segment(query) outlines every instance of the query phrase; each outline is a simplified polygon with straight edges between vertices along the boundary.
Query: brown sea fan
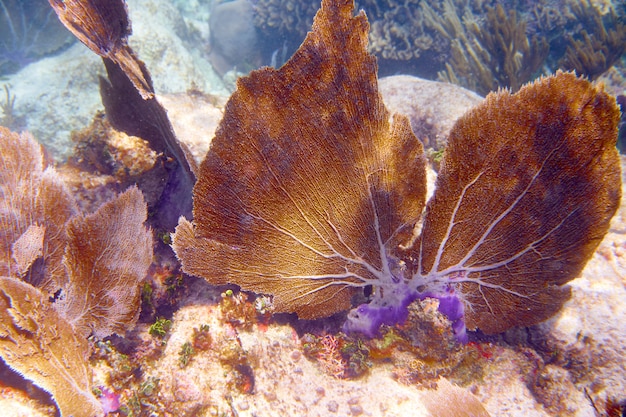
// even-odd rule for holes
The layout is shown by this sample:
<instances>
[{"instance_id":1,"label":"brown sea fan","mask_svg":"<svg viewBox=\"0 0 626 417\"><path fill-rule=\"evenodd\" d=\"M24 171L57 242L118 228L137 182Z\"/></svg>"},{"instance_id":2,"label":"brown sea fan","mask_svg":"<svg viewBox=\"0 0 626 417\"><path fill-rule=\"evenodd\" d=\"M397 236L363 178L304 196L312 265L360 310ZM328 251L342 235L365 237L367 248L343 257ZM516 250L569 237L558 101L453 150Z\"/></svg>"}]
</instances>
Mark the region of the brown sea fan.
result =
<instances>
[{"instance_id":1,"label":"brown sea fan","mask_svg":"<svg viewBox=\"0 0 626 417\"><path fill-rule=\"evenodd\" d=\"M152 233L144 225L147 215L146 205L140 191L134 186L87 216L80 214L75 201L53 167L46 166L41 146L28 134L18 135L0 126L0 355L6 364L51 394L57 403L62 415L101 415L101 406L91 393L87 337L93 335L102 338L115 333L122 334L137 321L140 303L140 282L145 276L152 259Z\"/></svg>"},{"instance_id":2,"label":"brown sea fan","mask_svg":"<svg viewBox=\"0 0 626 417\"><path fill-rule=\"evenodd\" d=\"M620 201L620 170L616 144L619 113L613 97L573 74L561 72L521 88L515 95L505 91L490 94L484 102L463 116L452 129L434 194L426 208L419 238L413 243L411 230L421 215L425 194L425 156L405 117L394 114L391 122L378 93L375 60L366 51L368 24L362 12L354 18L352 1L324 1L311 31L295 56L279 69L264 68L240 79L200 170L194 192L194 223L181 219L172 243L185 271L217 284L234 283L246 290L273 294L276 311L296 312L302 318L324 317L348 308L357 288L374 287L370 302L351 311L344 329L375 335L380 325L400 323L407 317L407 306L417 298L432 297L440 300L439 309L448 316L459 339L466 340L465 326L491 333L539 322L556 313L570 294L565 284L579 273L603 237Z\"/></svg>"}]
</instances>

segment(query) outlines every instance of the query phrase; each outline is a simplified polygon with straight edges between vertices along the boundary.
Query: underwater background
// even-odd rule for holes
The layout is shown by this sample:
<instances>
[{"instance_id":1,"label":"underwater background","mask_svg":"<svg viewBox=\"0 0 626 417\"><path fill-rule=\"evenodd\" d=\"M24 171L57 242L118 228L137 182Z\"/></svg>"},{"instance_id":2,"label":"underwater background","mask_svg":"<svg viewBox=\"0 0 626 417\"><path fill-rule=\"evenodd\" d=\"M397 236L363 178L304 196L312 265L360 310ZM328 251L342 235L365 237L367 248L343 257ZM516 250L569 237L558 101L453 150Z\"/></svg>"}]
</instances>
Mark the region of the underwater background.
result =
<instances>
[{"instance_id":1,"label":"underwater background","mask_svg":"<svg viewBox=\"0 0 626 417\"><path fill-rule=\"evenodd\" d=\"M495 336L480 335L464 346L457 343L433 300L414 303L406 326L369 342L355 341L340 333L341 317L305 322L288 315L271 316L267 298L237 291L237 287L212 287L202 280L183 275L172 256L157 253L142 287L140 321L126 338L90 339L93 391L111 415L136 416L402 416L410 415L575 416L623 416L626 409L626 210L622 202L606 236L581 276L570 283L574 294L557 316L539 325L513 329ZM454 121L489 93L504 88L516 92L524 84L562 68L602 84L626 111L626 0L547 0L525 1L487 0L358 0L355 10L365 10L370 26L368 50L377 57L381 93L389 109L407 114L435 169ZM298 0L127 0L133 30L128 42L150 71L158 100L166 109L177 135L201 163L239 77L263 66L281 67L299 47L310 28L321 2ZM81 192L99 191L79 204L90 212L120 189L107 187L114 179L120 183L154 163L154 156L135 138L116 137L101 122L103 107L98 83L108 75L102 61L62 26L47 0L0 0L0 125L16 132L28 131L46 148L46 158L59 165L88 168L96 175L88 179L72 177ZM0 376L0 415L59 415L48 395L3 365ZM626 144L626 123L622 114L618 144L620 152ZM430 190L437 174L430 170ZM159 236L168 244L168 233Z\"/></svg>"},{"instance_id":2,"label":"underwater background","mask_svg":"<svg viewBox=\"0 0 626 417\"><path fill-rule=\"evenodd\" d=\"M370 0L357 2L356 7L365 11L370 22L369 50L378 58L379 76L405 74L432 80L450 81L483 96L502 87L517 90L524 83L559 69L572 70L593 80L601 77L612 94L623 97L626 5L623 1L454 1L391 1ZM280 66L301 44L320 2L299 2L294 0L228 1L198 1L171 1L166 4L128 1L133 33L129 41L150 70L158 94L183 93L192 88L213 95L226 97L233 90L236 77L262 65ZM62 27L44 0L3 0L0 10L0 79L2 83L2 125L19 130L26 128L51 150L56 158L65 159L71 152L70 132L87 125L101 102L93 83L104 70L97 57L91 54ZM63 94L53 94L54 88Z\"/></svg>"}]
</instances>

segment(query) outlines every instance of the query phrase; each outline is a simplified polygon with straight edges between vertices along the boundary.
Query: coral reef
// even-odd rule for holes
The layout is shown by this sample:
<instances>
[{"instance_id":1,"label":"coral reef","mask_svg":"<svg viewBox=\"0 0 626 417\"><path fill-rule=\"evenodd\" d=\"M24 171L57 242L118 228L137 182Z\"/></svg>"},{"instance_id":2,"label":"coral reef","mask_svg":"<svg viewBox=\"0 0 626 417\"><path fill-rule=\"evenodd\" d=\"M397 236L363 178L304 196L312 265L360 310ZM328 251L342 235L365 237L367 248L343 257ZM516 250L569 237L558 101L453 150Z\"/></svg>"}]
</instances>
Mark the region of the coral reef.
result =
<instances>
[{"instance_id":1,"label":"coral reef","mask_svg":"<svg viewBox=\"0 0 626 417\"><path fill-rule=\"evenodd\" d=\"M150 147L148 142L140 137L128 135L113 128L103 113L99 112L94 118L90 126L78 132L73 132L72 138L76 145L74 153L68 161L70 165L78 168L82 171L112 176L117 183L124 184L137 181L138 176L154 168L158 161L158 153ZM167 174L162 172L160 178Z\"/></svg>"},{"instance_id":2,"label":"coral reef","mask_svg":"<svg viewBox=\"0 0 626 417\"><path fill-rule=\"evenodd\" d=\"M17 71L26 65L47 55L52 54L68 46L74 41L74 37L66 31L55 17L53 11L48 7L47 0L1 0L0 5L0 76Z\"/></svg>"},{"instance_id":3,"label":"coral reef","mask_svg":"<svg viewBox=\"0 0 626 417\"><path fill-rule=\"evenodd\" d=\"M564 55L559 62L559 67L568 70L575 70L577 74L583 75L591 79L595 79L609 69L626 51L626 24L624 16L618 16L613 9L604 14L588 0L583 0L570 5L571 11L581 24L583 29L574 35L570 34L566 37L569 44Z\"/></svg>"},{"instance_id":4,"label":"coral reef","mask_svg":"<svg viewBox=\"0 0 626 417\"><path fill-rule=\"evenodd\" d=\"M366 13L371 25L368 50L378 57L382 76L403 73L431 79L435 77L458 84L484 95L501 87L508 87L515 91L525 83L552 70L560 69L575 70L578 74L593 78L605 71L624 53L623 11L614 12L610 7L586 0L557 3L539 0L523 7L513 2L454 0L427 1L419 0L363 0L357 3ZM303 16L312 16L312 11L299 9L297 2L268 0L259 2L256 9L257 23L264 40L275 52L280 50L283 39L288 39L290 52L306 32Z\"/></svg>"},{"instance_id":5,"label":"coral reef","mask_svg":"<svg viewBox=\"0 0 626 417\"><path fill-rule=\"evenodd\" d=\"M147 217L145 202L137 188L132 188L90 214L82 214L72 196L54 168L46 166L41 148L28 134L18 135L0 126L1 183L0 218L2 229L0 237L0 266L2 301L0 312L4 337L0 339L0 354L8 365L45 390L51 393L63 415L96 415L102 407L91 394L87 338L91 335L101 338L117 333L123 333L137 321L140 302L140 282L145 276L152 259L152 233L142 225Z\"/></svg>"},{"instance_id":6,"label":"coral reef","mask_svg":"<svg viewBox=\"0 0 626 417\"><path fill-rule=\"evenodd\" d=\"M148 142L151 149L158 153L158 163L151 169L135 180L149 198L148 202L152 212L151 221L152 225L162 231L172 230L179 216L188 214L191 210L190 192L195 181L196 162L187 147L178 141L166 112L162 105L154 98L150 75L147 69L142 64L142 73L147 81L152 96L146 98L136 87L123 68L105 57L104 62L109 79L100 78L100 88L107 119L113 127L129 135L137 136ZM161 181L165 175L168 181Z\"/></svg>"},{"instance_id":7,"label":"coral reef","mask_svg":"<svg viewBox=\"0 0 626 417\"><path fill-rule=\"evenodd\" d=\"M624 334L625 207L611 218L620 198L620 178L614 143L618 112L609 94L570 73L559 73L511 92L494 93L452 126L452 120L479 99L453 86L399 77L378 83L374 58L367 51L367 24L361 13L355 17L348 1L326 0L302 49L280 70L265 68L240 81L200 170L176 136L165 111L153 97L140 94L119 64L105 58L109 79L100 80L107 116L99 113L88 128L74 135L79 144L69 165L54 167L29 135L0 130L0 258L0 410L8 416L55 414L60 415L193 416L314 415L387 416L478 415L482 416L617 415L624 411ZM159 202L177 211L186 191L162 193L167 182L193 183L198 172L193 221L186 212L173 238L159 220ZM150 268L152 237L144 225L147 217L161 228L154 231L162 247L173 242L185 266L205 279L183 275L176 260L158 251ZM177 112L197 107L177 124L193 120L205 104L221 115L220 104L192 87ZM432 194L434 174L414 133L425 143L440 172L435 193L423 212L426 187ZM131 27L127 19L104 14L124 32ZM231 282L264 295L209 285ZM465 9L467 1L430 3L434 11L446 4ZM449 48L442 34L433 36L433 48ZM137 61L148 87L153 91L148 71ZM554 33L564 30L563 22L553 18ZM526 26L529 39L544 29ZM339 312L324 320L298 320L303 317L322 317ZM346 309L357 304L343 327ZM410 18L425 19L414 7ZM472 8L481 28L486 21ZM465 327L483 330L466 334Z\"/></svg>"},{"instance_id":8,"label":"coral reef","mask_svg":"<svg viewBox=\"0 0 626 417\"><path fill-rule=\"evenodd\" d=\"M367 28L363 13L352 19L349 3L329 4L325 1L303 46L280 70L262 69L239 81L194 187L194 224L182 218L173 237L173 246L185 272L205 278L213 284L234 283L249 291L272 294L275 311L297 312L300 318L319 318L347 309L358 288L374 286L370 302L351 310L343 330L376 336L380 326L405 322L408 305L417 299L438 298L440 312L449 318L459 340L467 340L466 327L491 334L537 323L553 316L570 296L566 283L578 275L608 229L620 199L619 161L615 147L619 111L612 97L572 74L562 72L526 86L514 95L502 90L457 121L450 134L433 197L428 204L418 240L413 243L411 230L420 215L425 197L424 152L408 129L406 119L394 115L391 129L377 90L376 69L365 47ZM312 104L314 98L326 104L317 111Z\"/></svg>"},{"instance_id":9,"label":"coral reef","mask_svg":"<svg viewBox=\"0 0 626 417\"><path fill-rule=\"evenodd\" d=\"M0 341L0 354L6 363L52 395L63 416L80 415L102 415L100 403L91 395L91 377L87 362L88 348L87 339L76 333L70 323L49 303L46 295L30 285L15 278L7 277L0 277L0 323L2 323L2 337Z\"/></svg>"},{"instance_id":10,"label":"coral reef","mask_svg":"<svg viewBox=\"0 0 626 417\"><path fill-rule=\"evenodd\" d=\"M451 59L446 64L446 71L439 74L441 79L465 86L483 95L495 90L499 87L509 87L516 92L522 85L532 79L543 64L548 54L549 46L546 40L536 35L529 39L526 34L526 22L519 19L517 12L511 9L508 14L499 3L495 8L487 8L485 23L480 26L474 21L463 26L458 16L451 12L444 17L438 17L430 11L431 21L439 21L439 27L451 26L443 19L453 19L456 35L451 41ZM452 1L448 0L448 8L452 9Z\"/></svg>"},{"instance_id":11,"label":"coral reef","mask_svg":"<svg viewBox=\"0 0 626 417\"><path fill-rule=\"evenodd\" d=\"M365 0L362 5L371 23L371 29L369 35L369 51L374 54L386 60L401 60L405 61L417 59L426 51L430 49L434 42L433 37L424 32L423 21L423 15L420 9L421 0L406 0L402 1L388 0Z\"/></svg>"},{"instance_id":12,"label":"coral reef","mask_svg":"<svg viewBox=\"0 0 626 417\"><path fill-rule=\"evenodd\" d=\"M310 28L312 24L314 15L319 8L320 3L316 1L304 3L292 0L261 0L256 3L255 14L255 19L256 25L261 31L278 33L283 36L289 33L296 33L303 37Z\"/></svg>"}]
</instances>

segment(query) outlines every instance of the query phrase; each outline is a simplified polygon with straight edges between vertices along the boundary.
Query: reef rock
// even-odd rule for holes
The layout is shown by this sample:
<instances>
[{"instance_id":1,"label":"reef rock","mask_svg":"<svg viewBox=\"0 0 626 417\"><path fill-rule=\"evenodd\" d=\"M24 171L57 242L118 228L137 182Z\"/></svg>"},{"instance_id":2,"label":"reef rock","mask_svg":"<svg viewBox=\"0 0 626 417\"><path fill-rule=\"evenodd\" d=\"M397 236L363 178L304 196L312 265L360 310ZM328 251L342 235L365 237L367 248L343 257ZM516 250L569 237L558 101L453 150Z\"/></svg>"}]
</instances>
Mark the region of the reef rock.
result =
<instances>
[{"instance_id":1,"label":"reef rock","mask_svg":"<svg viewBox=\"0 0 626 417\"><path fill-rule=\"evenodd\" d=\"M626 264L626 207L622 198L622 203L616 215L613 219L609 231L579 278L571 282L572 296L557 316L538 327L551 350L558 353L557 363L569 363L570 371L574 374L576 384L580 387L593 387L588 391L592 398L599 399L609 397L621 400L626 389L626 363L623 356L626 351ZM626 169L626 160L622 156L622 176ZM622 193L626 192L626 188L622 182Z\"/></svg>"},{"instance_id":2,"label":"reef rock","mask_svg":"<svg viewBox=\"0 0 626 417\"><path fill-rule=\"evenodd\" d=\"M254 5L248 0L236 0L234 1L216 2L211 12L209 23L210 29L210 42L211 48L209 59L215 70L223 76L226 72L234 68L240 71L244 71L260 65L260 53L254 21Z\"/></svg>"},{"instance_id":3,"label":"reef rock","mask_svg":"<svg viewBox=\"0 0 626 417\"><path fill-rule=\"evenodd\" d=\"M0 85L6 84L15 100L13 111L15 116L23 121L23 125L6 127L28 130L42 143L55 159L62 160L71 155L74 145L70 138L70 132L81 129L89 124L97 110L102 108L98 85L98 76L106 76L100 59L83 45L76 44L61 53L32 63L15 74L6 77ZM175 7L167 0L128 0L128 8L132 23L132 34L129 38L129 43L150 69L155 91L160 94L184 92L194 87L200 90L224 95L228 93L218 74L213 70L199 41L191 39L184 21Z\"/></svg>"},{"instance_id":4,"label":"reef rock","mask_svg":"<svg viewBox=\"0 0 626 417\"><path fill-rule=\"evenodd\" d=\"M442 392L430 390L420 390L404 385L393 379L385 366L375 366L367 378L356 380L338 379L324 372L313 362L307 359L302 352L302 341L289 325L272 325L264 331L257 327L248 332L238 329L220 319L220 307L207 305L196 305L181 308L173 318L174 326L163 355L158 362L144 369L145 375L159 380L159 404L165 411L161 416L189 416L204 412L208 415L220 415L224 413L241 416L357 416L361 415L393 417L408 416L415 417L465 415L470 414L449 414L455 411L453 405L446 407L448 413L435 413L433 402L441 400ZM466 389L455 387L443 379L439 385L448 398L459 400L458 404L475 412L475 416L485 417L489 416L478 400ZM213 344L210 350L197 350L188 366L181 366L181 352L185 343L189 342L202 324L209 330ZM241 374L246 369L246 378Z\"/></svg>"},{"instance_id":5,"label":"reef rock","mask_svg":"<svg viewBox=\"0 0 626 417\"><path fill-rule=\"evenodd\" d=\"M417 137L423 144L426 150L444 150L451 129L457 119L465 113L468 109L481 102L483 98L475 93L462 87L448 83L427 80L407 75L395 75L379 79L379 88L386 106L391 113L400 113L409 117L413 131Z\"/></svg>"}]
</instances>

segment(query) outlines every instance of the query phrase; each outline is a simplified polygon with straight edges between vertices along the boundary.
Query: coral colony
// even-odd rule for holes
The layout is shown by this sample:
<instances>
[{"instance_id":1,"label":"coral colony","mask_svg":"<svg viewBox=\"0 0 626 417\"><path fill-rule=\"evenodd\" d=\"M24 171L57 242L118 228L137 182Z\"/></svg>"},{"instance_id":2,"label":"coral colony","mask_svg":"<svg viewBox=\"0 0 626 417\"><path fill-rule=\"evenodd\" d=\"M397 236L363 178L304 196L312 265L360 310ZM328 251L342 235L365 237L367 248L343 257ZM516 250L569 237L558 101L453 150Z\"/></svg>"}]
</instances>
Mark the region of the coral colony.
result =
<instances>
[{"instance_id":1,"label":"coral colony","mask_svg":"<svg viewBox=\"0 0 626 417\"><path fill-rule=\"evenodd\" d=\"M122 123L121 113L131 114L137 131L161 135L162 142L149 142L177 162L183 174L170 184L186 184L197 177L193 191L193 219L183 210L171 244L185 272L216 284L235 283L245 290L271 295L276 312L294 312L304 319L324 318L363 303L349 312L343 330L377 336L380 326L405 322L409 304L418 299L438 299L440 311L448 317L458 340L467 341L467 329L491 334L537 323L553 316L570 296L566 283L578 275L606 233L620 199L621 177L616 143L619 114L614 98L574 74L561 72L523 87L515 94L505 91L489 94L483 103L462 117L451 131L432 198L426 204L426 156L405 115L389 115L378 92L376 59L366 51L369 25L363 12L354 16L352 0L324 0L309 35L293 57L279 69L263 68L239 80L206 157L199 168L185 158L188 152L175 140L165 114L154 97L148 72L125 42L130 29L123 1L50 2L63 21L90 48L105 58L110 84L102 83L110 123ZM148 213L141 191L134 186L91 214L84 214L54 168L46 166L41 148L31 137L0 128L1 163L0 354L8 365L53 395L62 415L102 415L103 404L91 395L87 337L122 334L137 321L140 298L139 289L152 258L152 235L144 225ZM126 92L135 100L124 112L106 91ZM181 354L181 367L193 354L190 344ZM164 202L173 192L167 185L157 199ZM368 300L363 289L373 289Z\"/></svg>"},{"instance_id":2,"label":"coral colony","mask_svg":"<svg viewBox=\"0 0 626 417\"><path fill-rule=\"evenodd\" d=\"M146 274L152 259L152 234L143 224L147 215L146 206L141 192L134 186L90 214L81 214L76 201L55 169L45 164L42 147L28 134L17 135L0 126L1 185L0 190L1 235L0 248L0 322L2 330L0 353L7 364L52 394L63 415L97 415L100 405L91 393L91 376L87 360L89 354L88 335L103 338L115 333L122 334L137 321L140 304L139 284ZM58 298L51 304L49 298Z\"/></svg>"},{"instance_id":3,"label":"coral colony","mask_svg":"<svg viewBox=\"0 0 626 417\"><path fill-rule=\"evenodd\" d=\"M451 133L436 184L435 193L425 208L419 237L412 236L425 204L425 156L405 117L394 114L392 123L377 91L376 62L366 51L368 27L364 14L353 17L352 3L325 1L314 22L313 29L295 55L281 69L263 68L240 80L200 171L194 190L193 224L182 218L173 237L173 247L185 271L216 284L234 283L249 291L272 294L276 311L296 312L300 318L320 318L348 309L359 288L373 287L372 299L349 312L344 329L375 336L380 326L405 322L409 303L427 297L440 299L439 310L449 318L459 340L467 340L466 328L495 334L514 326L528 326L552 316L570 296L564 284L578 275L606 232L620 200L620 168L615 142L619 115L614 99L573 74L559 73L526 86L513 95L505 91L493 94L459 120Z\"/></svg>"}]
</instances>

